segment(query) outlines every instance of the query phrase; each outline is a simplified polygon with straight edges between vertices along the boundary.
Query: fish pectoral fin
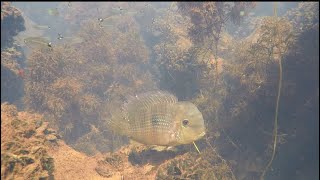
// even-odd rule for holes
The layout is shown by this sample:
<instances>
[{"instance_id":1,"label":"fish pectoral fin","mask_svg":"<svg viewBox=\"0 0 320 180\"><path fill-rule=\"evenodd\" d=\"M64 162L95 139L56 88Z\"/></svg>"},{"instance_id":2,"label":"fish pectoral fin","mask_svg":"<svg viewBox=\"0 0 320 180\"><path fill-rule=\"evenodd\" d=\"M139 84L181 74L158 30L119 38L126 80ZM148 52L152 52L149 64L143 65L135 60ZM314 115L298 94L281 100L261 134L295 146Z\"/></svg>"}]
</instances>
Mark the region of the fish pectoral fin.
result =
<instances>
[{"instance_id":1,"label":"fish pectoral fin","mask_svg":"<svg viewBox=\"0 0 320 180\"><path fill-rule=\"evenodd\" d=\"M175 152L179 150L175 147L173 146L169 146L165 149L168 151L174 151Z\"/></svg>"},{"instance_id":2,"label":"fish pectoral fin","mask_svg":"<svg viewBox=\"0 0 320 180\"><path fill-rule=\"evenodd\" d=\"M129 143L132 150L139 152L143 151L144 149L148 149L147 148L145 145L131 139L130 138L130 142Z\"/></svg>"},{"instance_id":3,"label":"fish pectoral fin","mask_svg":"<svg viewBox=\"0 0 320 180\"><path fill-rule=\"evenodd\" d=\"M139 146L143 145L143 144L131 139L130 140L130 144L134 145L135 146ZM129 138L130 138L130 137L129 136Z\"/></svg>"},{"instance_id":4,"label":"fish pectoral fin","mask_svg":"<svg viewBox=\"0 0 320 180\"><path fill-rule=\"evenodd\" d=\"M151 150L160 151L162 151L167 150L167 146L160 146L154 145L150 147Z\"/></svg>"},{"instance_id":5,"label":"fish pectoral fin","mask_svg":"<svg viewBox=\"0 0 320 180\"><path fill-rule=\"evenodd\" d=\"M153 146L149 149L154 150L155 150L159 152L164 151L168 151L177 152L178 150L176 147L172 146L159 146L155 145Z\"/></svg>"}]
</instances>

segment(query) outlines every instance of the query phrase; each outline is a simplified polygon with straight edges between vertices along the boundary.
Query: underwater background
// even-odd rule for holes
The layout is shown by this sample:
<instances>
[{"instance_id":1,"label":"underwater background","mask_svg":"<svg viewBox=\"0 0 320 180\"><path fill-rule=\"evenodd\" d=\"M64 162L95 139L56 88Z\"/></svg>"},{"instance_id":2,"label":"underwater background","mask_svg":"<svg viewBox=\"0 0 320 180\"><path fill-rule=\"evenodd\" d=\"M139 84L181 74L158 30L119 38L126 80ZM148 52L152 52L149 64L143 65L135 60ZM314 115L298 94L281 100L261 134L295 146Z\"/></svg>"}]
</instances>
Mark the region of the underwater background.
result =
<instances>
[{"instance_id":1,"label":"underwater background","mask_svg":"<svg viewBox=\"0 0 320 180\"><path fill-rule=\"evenodd\" d=\"M1 2L1 178L6 179L217 179L237 179L241 180L262 179L283 180L319 179L319 2ZM167 150L157 151L145 145L138 144L110 129L106 120L109 114L120 107L130 97L156 90L171 92L181 101L189 101L196 105L205 120L206 135L195 142L198 148L191 144L177 146L177 151Z\"/></svg>"}]
</instances>

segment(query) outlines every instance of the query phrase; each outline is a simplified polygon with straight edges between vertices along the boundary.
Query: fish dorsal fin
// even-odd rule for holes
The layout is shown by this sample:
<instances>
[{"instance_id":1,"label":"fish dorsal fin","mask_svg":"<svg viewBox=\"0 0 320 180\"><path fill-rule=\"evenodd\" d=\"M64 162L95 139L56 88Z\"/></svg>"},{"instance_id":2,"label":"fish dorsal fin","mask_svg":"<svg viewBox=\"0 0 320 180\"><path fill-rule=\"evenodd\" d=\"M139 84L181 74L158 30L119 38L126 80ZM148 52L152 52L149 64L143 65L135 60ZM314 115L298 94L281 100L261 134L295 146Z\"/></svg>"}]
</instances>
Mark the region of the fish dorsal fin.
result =
<instances>
[{"instance_id":1,"label":"fish dorsal fin","mask_svg":"<svg viewBox=\"0 0 320 180\"><path fill-rule=\"evenodd\" d=\"M164 91L152 91L149 92L128 97L126 102L120 108L114 109L111 113L111 118L106 119L108 126L114 131L120 134L130 136L131 131L133 127L140 127L139 131L143 129L141 124L148 123L150 119L145 117L151 116L150 112L152 107L164 107L159 109L163 114L167 113L168 106L172 105L178 102L178 100L175 96L168 92Z\"/></svg>"},{"instance_id":2,"label":"fish dorsal fin","mask_svg":"<svg viewBox=\"0 0 320 180\"><path fill-rule=\"evenodd\" d=\"M132 109L147 107L149 107L152 105L164 103L167 104L174 104L178 102L178 99L172 94L168 92L164 91L152 91L146 93L135 95L137 96L130 96L127 101L128 102L124 104L124 108L128 113Z\"/></svg>"}]
</instances>

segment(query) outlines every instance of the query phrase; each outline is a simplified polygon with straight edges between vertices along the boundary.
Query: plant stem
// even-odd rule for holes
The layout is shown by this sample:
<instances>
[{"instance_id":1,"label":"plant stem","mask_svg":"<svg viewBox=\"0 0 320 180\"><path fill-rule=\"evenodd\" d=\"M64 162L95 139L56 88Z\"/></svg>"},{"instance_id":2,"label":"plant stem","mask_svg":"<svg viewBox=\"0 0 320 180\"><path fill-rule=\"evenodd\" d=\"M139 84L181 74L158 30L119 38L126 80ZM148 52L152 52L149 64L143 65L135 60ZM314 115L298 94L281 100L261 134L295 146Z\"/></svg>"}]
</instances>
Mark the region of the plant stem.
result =
<instances>
[{"instance_id":1,"label":"plant stem","mask_svg":"<svg viewBox=\"0 0 320 180\"><path fill-rule=\"evenodd\" d=\"M276 103L276 109L274 123L274 138L273 149L272 156L269 162L263 172L260 178L260 180L263 180L265 175L272 163L275 155L276 148L277 142L277 138L278 128L277 126L278 122L278 118L279 104L281 92L282 80L282 68L281 57L279 60L279 78L278 91Z\"/></svg>"}]
</instances>

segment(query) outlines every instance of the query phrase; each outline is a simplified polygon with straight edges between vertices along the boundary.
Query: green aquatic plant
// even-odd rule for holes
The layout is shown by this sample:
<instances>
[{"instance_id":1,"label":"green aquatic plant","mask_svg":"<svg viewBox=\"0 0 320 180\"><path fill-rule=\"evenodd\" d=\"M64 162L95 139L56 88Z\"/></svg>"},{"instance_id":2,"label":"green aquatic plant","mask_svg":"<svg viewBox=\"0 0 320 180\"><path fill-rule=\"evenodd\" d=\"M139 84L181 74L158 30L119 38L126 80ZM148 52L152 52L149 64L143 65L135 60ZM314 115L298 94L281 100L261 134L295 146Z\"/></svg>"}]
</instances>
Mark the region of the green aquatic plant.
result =
<instances>
[{"instance_id":1,"label":"green aquatic plant","mask_svg":"<svg viewBox=\"0 0 320 180\"><path fill-rule=\"evenodd\" d=\"M291 50L295 42L296 37L291 24L284 18L267 17L262 19L262 24L247 38L234 43L234 46L230 48L234 56L225 64L224 69L227 77L226 84L228 91L228 96L225 100L225 109L220 110L222 114L229 113L221 117L221 125L225 133L231 137L235 143L227 141L230 146L234 147L238 153L243 153L244 146L249 149L247 151L259 152L264 148L255 140L261 138L259 137L251 138L246 135L242 135L241 128L241 124L250 124L250 128L247 126L242 128L250 129L251 133L259 133L259 131L253 130L251 128L263 127L264 120L267 120L268 114L259 116L257 112L265 111L256 107L269 108L273 108L273 102L269 98L275 94L276 109L273 118L273 124L277 127L280 102L280 96L279 91L284 92L283 87L283 70L282 59L287 55L292 53ZM279 145L279 135L274 128L273 140L276 135L276 146ZM279 76L274 76L274 69L279 67ZM261 165L261 170L255 172L260 174L264 169ZM261 102L265 102L269 105L262 105ZM273 149L274 141L273 141L271 149ZM278 92L272 90L277 88ZM242 167L235 167L235 170ZM262 139L264 135L260 135Z\"/></svg>"},{"instance_id":2,"label":"green aquatic plant","mask_svg":"<svg viewBox=\"0 0 320 180\"><path fill-rule=\"evenodd\" d=\"M282 69L281 56L279 59L279 75L278 90L276 102L276 108L274 120L274 130L273 134L274 138L273 149L271 158L267 165L263 171L261 176L260 179L263 180L266 172L267 172L272 163L275 156L276 147L277 145L278 127L278 119L279 103L281 94L282 80ZM274 16L277 17L277 5L275 1L274 6Z\"/></svg>"},{"instance_id":3,"label":"green aquatic plant","mask_svg":"<svg viewBox=\"0 0 320 180\"><path fill-rule=\"evenodd\" d=\"M257 43L260 43L257 45L268 51L269 56L269 60L277 60L279 65L279 71L278 90L277 94L275 114L274 121L274 128L273 133L274 139L272 153L271 158L266 167L262 173L260 179L264 179L265 174L268 170L271 165L275 155L277 145L278 129L278 119L279 105L281 93L282 81L282 64L281 60L288 51L288 50L294 43L295 39L291 24L286 20L282 18L278 18L276 14L277 7L275 3L274 12L274 17L268 17L262 22L261 29L261 35Z\"/></svg>"},{"instance_id":4,"label":"green aquatic plant","mask_svg":"<svg viewBox=\"0 0 320 180\"><path fill-rule=\"evenodd\" d=\"M261 176L260 179L263 180L266 172L267 172L272 163L275 156L276 149L277 145L278 131L278 119L279 105L281 93L282 81L282 67L281 58L280 56L279 63L279 74L278 91L277 95L275 112L274 123L274 128L273 133L274 139L271 159L270 160L267 165L263 171Z\"/></svg>"},{"instance_id":5,"label":"green aquatic plant","mask_svg":"<svg viewBox=\"0 0 320 180\"><path fill-rule=\"evenodd\" d=\"M189 37L192 41L192 47L189 52L189 59L197 59L196 65L191 68L195 71L197 79L196 84L201 87L200 93L198 92L198 97L204 97L202 98L194 98L205 113L210 121L217 123L219 119L219 109L222 99L224 99L227 92L224 80L223 78L219 78L221 75L223 65L225 62L221 57L220 53L219 53L223 46L227 48L232 41L228 41L221 47L221 41L224 41L228 35L224 31L224 27L230 19L235 23L244 18L240 13L240 11L246 11L255 7L255 3L247 3L237 2L233 3L215 2L195 2L191 3L179 2L177 5L180 13L190 18L190 26L188 29L188 33ZM214 127L213 123L208 123L209 126Z\"/></svg>"},{"instance_id":6,"label":"green aquatic plant","mask_svg":"<svg viewBox=\"0 0 320 180\"><path fill-rule=\"evenodd\" d=\"M178 2L178 8L181 13L190 17L192 26L189 28L188 33L194 44L196 46L204 47L206 49L203 55L202 59L210 59L206 57L207 53L213 52L213 57L215 60L215 69L217 70L218 66L218 62L217 59L219 55L218 52L218 48L219 42L222 36L223 28L228 20L230 19L234 22L238 22L242 17L241 13L248 9L255 7L255 3L240 2L236 2L232 4L223 2L192 2L194 3ZM217 71L216 71L214 84L216 84L218 76ZM210 62L208 60L206 63Z\"/></svg>"},{"instance_id":7,"label":"green aquatic plant","mask_svg":"<svg viewBox=\"0 0 320 180\"><path fill-rule=\"evenodd\" d=\"M217 119L217 108L219 108L222 100L226 94L226 90L222 78L217 81L217 86L213 86L215 78L216 71L212 71L212 66L215 62L212 58L212 53L207 53L207 48L204 46L196 46L190 37L187 30L191 25L189 19L184 17L180 14L170 10L162 14L164 15L155 19L153 25L153 31L159 32L159 43L154 46L154 50L156 58L156 64L159 68L160 75L160 88L169 90L177 95L179 99L186 100L190 99L197 105L207 121L210 137L211 135L211 129L216 126ZM225 34L223 34L221 40L220 48L222 49L229 46L230 38ZM217 72L222 75L223 71L222 65L224 62L222 58L217 58L219 63ZM210 63L206 63L210 60Z\"/></svg>"},{"instance_id":8,"label":"green aquatic plant","mask_svg":"<svg viewBox=\"0 0 320 180\"><path fill-rule=\"evenodd\" d=\"M200 150L199 149L195 143L194 141L193 144L198 153L201 154Z\"/></svg>"}]
</instances>

